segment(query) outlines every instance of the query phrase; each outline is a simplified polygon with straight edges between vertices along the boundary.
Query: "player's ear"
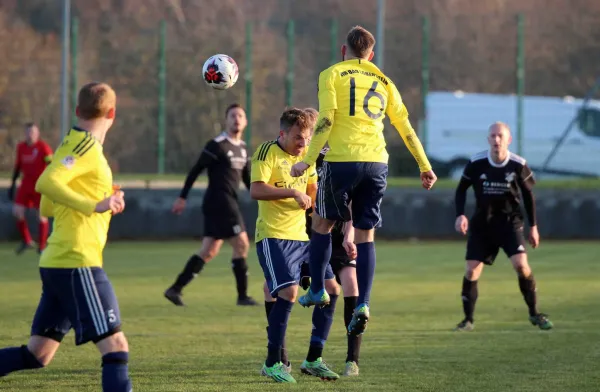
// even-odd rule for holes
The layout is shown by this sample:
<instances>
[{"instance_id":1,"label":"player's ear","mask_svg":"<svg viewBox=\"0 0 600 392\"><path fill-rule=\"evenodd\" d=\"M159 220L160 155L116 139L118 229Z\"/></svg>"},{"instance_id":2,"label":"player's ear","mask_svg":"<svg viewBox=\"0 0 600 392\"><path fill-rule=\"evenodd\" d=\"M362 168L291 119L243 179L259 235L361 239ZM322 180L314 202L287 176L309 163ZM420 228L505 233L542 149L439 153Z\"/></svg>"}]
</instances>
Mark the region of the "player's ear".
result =
<instances>
[{"instance_id":1,"label":"player's ear","mask_svg":"<svg viewBox=\"0 0 600 392\"><path fill-rule=\"evenodd\" d=\"M368 59L370 62L373 58L375 53L373 52L375 51L371 51L370 55L369 55Z\"/></svg>"},{"instance_id":2,"label":"player's ear","mask_svg":"<svg viewBox=\"0 0 600 392\"><path fill-rule=\"evenodd\" d=\"M80 110L78 106L76 106L75 111L77 117L80 117Z\"/></svg>"},{"instance_id":3,"label":"player's ear","mask_svg":"<svg viewBox=\"0 0 600 392\"><path fill-rule=\"evenodd\" d=\"M116 114L116 109L114 108L110 108L107 113L106 118L112 120L114 119Z\"/></svg>"},{"instance_id":4,"label":"player's ear","mask_svg":"<svg viewBox=\"0 0 600 392\"><path fill-rule=\"evenodd\" d=\"M345 55L346 55L347 48L345 44L344 43L341 47L342 60L343 59L345 59Z\"/></svg>"}]
</instances>

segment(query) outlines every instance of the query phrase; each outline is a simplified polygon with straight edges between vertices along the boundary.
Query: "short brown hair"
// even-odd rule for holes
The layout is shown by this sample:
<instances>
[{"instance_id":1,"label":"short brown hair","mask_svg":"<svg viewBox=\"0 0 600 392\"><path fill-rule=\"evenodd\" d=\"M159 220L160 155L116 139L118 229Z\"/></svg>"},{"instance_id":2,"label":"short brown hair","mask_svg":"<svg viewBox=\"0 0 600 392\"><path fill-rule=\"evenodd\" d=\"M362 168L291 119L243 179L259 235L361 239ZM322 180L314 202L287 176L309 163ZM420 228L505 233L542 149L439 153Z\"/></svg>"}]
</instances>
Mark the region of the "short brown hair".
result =
<instances>
[{"instance_id":1,"label":"short brown hair","mask_svg":"<svg viewBox=\"0 0 600 392\"><path fill-rule=\"evenodd\" d=\"M244 109L240 104L236 103L231 103L227 108L225 113L226 117L227 118L230 111L237 108L244 110Z\"/></svg>"},{"instance_id":2,"label":"short brown hair","mask_svg":"<svg viewBox=\"0 0 600 392\"><path fill-rule=\"evenodd\" d=\"M304 111L297 108L293 107L285 110L282 114L280 118L280 129L287 132L296 124L300 129L307 129L311 127L310 119L308 114Z\"/></svg>"},{"instance_id":3,"label":"short brown hair","mask_svg":"<svg viewBox=\"0 0 600 392\"><path fill-rule=\"evenodd\" d=\"M360 26L355 26L349 31L346 39L346 43L351 52L357 57L362 58L366 58L374 47L376 42L374 37L369 31L364 28Z\"/></svg>"},{"instance_id":4,"label":"short brown hair","mask_svg":"<svg viewBox=\"0 0 600 392\"><path fill-rule=\"evenodd\" d=\"M105 117L108 112L116 107L116 95L113 89L108 84L99 82L92 82L83 86L80 90L78 96L78 116L85 120L91 120Z\"/></svg>"},{"instance_id":5,"label":"short brown hair","mask_svg":"<svg viewBox=\"0 0 600 392\"><path fill-rule=\"evenodd\" d=\"M315 109L311 107L303 109L305 110L303 111L307 114L310 126L310 128L314 128L316 125L317 120L319 115L319 112Z\"/></svg>"}]
</instances>

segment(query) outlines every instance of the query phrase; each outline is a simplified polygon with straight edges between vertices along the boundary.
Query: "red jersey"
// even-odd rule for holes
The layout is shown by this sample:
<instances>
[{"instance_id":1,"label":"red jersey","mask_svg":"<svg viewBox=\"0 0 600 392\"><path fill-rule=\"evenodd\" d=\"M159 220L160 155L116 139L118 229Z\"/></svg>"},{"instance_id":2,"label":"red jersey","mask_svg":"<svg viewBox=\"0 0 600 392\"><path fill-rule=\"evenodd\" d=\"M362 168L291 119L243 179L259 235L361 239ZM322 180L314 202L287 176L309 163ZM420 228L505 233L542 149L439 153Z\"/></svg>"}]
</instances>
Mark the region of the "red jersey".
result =
<instances>
[{"instance_id":1,"label":"red jersey","mask_svg":"<svg viewBox=\"0 0 600 392\"><path fill-rule=\"evenodd\" d=\"M35 185L35 184L47 165L51 160L53 152L49 145L43 141L40 140L32 145L22 142L17 145L17 156L15 165L22 174L22 184Z\"/></svg>"}]
</instances>

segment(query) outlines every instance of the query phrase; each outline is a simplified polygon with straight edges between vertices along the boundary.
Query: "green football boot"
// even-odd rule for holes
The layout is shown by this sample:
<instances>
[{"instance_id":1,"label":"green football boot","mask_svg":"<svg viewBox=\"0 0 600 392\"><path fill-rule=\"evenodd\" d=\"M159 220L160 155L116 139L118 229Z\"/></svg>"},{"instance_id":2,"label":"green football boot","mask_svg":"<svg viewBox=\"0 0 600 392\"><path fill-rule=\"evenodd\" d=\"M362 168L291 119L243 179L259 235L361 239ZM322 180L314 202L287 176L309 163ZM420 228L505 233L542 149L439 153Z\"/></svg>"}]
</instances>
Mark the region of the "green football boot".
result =
<instances>
[{"instance_id":1,"label":"green football boot","mask_svg":"<svg viewBox=\"0 0 600 392\"><path fill-rule=\"evenodd\" d=\"M330 301L330 297L328 293L327 293L325 289L320 290L317 294L313 293L310 288L309 288L306 294L300 297L297 301L304 307L309 307L314 305L322 307L329 305Z\"/></svg>"},{"instance_id":2,"label":"green football boot","mask_svg":"<svg viewBox=\"0 0 600 392\"><path fill-rule=\"evenodd\" d=\"M548 315L541 313L538 314L534 316L529 316L529 321L533 324L531 325L537 326L542 330L549 330L553 328L553 323L549 320Z\"/></svg>"},{"instance_id":3,"label":"green football boot","mask_svg":"<svg viewBox=\"0 0 600 392\"><path fill-rule=\"evenodd\" d=\"M348 334L354 336L362 335L366 331L369 318L370 317L369 308L366 304L360 304L354 311L350 324L348 326Z\"/></svg>"},{"instance_id":4,"label":"green football boot","mask_svg":"<svg viewBox=\"0 0 600 392\"><path fill-rule=\"evenodd\" d=\"M300 365L301 372L305 374L314 376L319 378L323 380L333 381L339 378L338 374L330 370L322 358L318 358L318 359L312 362L305 361Z\"/></svg>"},{"instance_id":5,"label":"green football boot","mask_svg":"<svg viewBox=\"0 0 600 392\"><path fill-rule=\"evenodd\" d=\"M276 382L281 383L296 383L296 380L292 376L287 370L285 365L281 362L279 362L268 368L264 363L261 373L262 374L272 379Z\"/></svg>"}]
</instances>

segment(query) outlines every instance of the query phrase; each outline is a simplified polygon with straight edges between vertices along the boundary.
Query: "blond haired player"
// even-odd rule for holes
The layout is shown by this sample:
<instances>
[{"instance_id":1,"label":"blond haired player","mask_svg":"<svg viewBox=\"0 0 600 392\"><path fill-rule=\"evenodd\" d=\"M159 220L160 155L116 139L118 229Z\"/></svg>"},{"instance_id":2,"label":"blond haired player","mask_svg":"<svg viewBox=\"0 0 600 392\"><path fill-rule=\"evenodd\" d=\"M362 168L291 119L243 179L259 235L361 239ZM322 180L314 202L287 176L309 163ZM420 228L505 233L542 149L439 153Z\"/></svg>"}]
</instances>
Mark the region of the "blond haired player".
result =
<instances>
[{"instance_id":1,"label":"blond haired player","mask_svg":"<svg viewBox=\"0 0 600 392\"><path fill-rule=\"evenodd\" d=\"M383 134L383 120L387 113L393 126L397 129L419 166L423 188L430 189L437 179L430 165L419 140L408 119L408 113L395 85L370 61L374 55L375 40L372 34L359 25L351 29L342 48L343 61L332 66L321 73L318 81L319 119L309 149L303 161L293 166L291 172L293 176L300 175L310 167L314 166L323 147L327 142L330 148L323 163L323 174L319 180L318 200L313 221L313 234L310 241L311 286L308 292L298 300L304 306L329 304L329 297L324 289L324 272L331 255L331 230L336 221L353 221L357 251L357 280L359 291L358 300L348 332L354 335L363 334L369 317L369 301L376 263L374 239L374 230L381 226L380 205L387 185L388 155Z\"/></svg>"},{"instance_id":2,"label":"blond haired player","mask_svg":"<svg viewBox=\"0 0 600 392\"><path fill-rule=\"evenodd\" d=\"M0 376L20 370L41 368L48 365L52 360L63 338L71 328L75 330L75 343L81 345L91 341L95 343L102 357L102 387L104 392L130 392L132 388L128 373L128 343L120 327L121 323L118 303L112 286L103 268L103 250L106 242L111 216L123 212L125 205L122 191L113 191L112 172L103 153L103 144L107 133L114 121L116 106L116 94L109 85L102 83L89 83L79 91L77 109L78 124L70 130L55 153L55 158L39 178L35 188L42 196L40 212L45 216L54 216L54 229L48 241L48 246L42 254L39 265L42 284L42 295L32 323L30 340L25 346L0 349Z\"/></svg>"}]
</instances>

